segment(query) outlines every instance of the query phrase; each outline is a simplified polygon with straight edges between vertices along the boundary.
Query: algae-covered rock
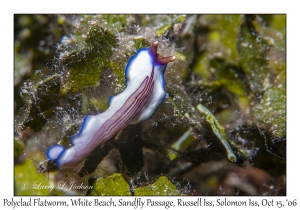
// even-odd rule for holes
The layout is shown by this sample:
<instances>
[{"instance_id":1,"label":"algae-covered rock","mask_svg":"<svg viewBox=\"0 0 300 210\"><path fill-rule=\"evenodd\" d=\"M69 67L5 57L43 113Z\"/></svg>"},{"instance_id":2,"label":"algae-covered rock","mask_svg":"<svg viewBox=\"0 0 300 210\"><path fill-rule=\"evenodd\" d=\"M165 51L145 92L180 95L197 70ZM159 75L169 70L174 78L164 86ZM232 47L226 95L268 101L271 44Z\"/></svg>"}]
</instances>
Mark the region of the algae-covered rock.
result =
<instances>
[{"instance_id":1,"label":"algae-covered rock","mask_svg":"<svg viewBox=\"0 0 300 210\"><path fill-rule=\"evenodd\" d=\"M117 41L115 36L110 31L106 30L101 27L97 26L92 26L88 34L83 48L64 54L60 57L63 63L69 70L69 76L67 80L61 89L60 94L63 95L67 94L69 92L74 92L82 90L88 87L97 85L99 84L100 74L109 64L109 59L113 53L113 49L117 46Z\"/></svg>"},{"instance_id":2,"label":"algae-covered rock","mask_svg":"<svg viewBox=\"0 0 300 210\"><path fill-rule=\"evenodd\" d=\"M181 23L185 20L185 15L174 15L170 21L169 17L167 18L161 20L163 20L161 24L162 26L158 29L156 30L156 34L161 35L162 35L167 32L166 31L170 29L172 25L176 24Z\"/></svg>"},{"instance_id":3,"label":"algae-covered rock","mask_svg":"<svg viewBox=\"0 0 300 210\"><path fill-rule=\"evenodd\" d=\"M286 134L286 93L284 89L276 87L272 87L274 88L269 88L265 93L260 103L255 106L254 109L254 113L258 121L260 126L267 130L272 134L273 138L280 138L285 136Z\"/></svg>"},{"instance_id":4,"label":"algae-covered rock","mask_svg":"<svg viewBox=\"0 0 300 210\"><path fill-rule=\"evenodd\" d=\"M197 114L195 111L195 109L190 99L185 91L182 86L174 84L167 86L167 91L169 95L168 99L172 104L174 108L175 115L179 117L180 118L184 117L188 119L191 125L195 125L199 127L200 126L196 119Z\"/></svg>"},{"instance_id":5,"label":"algae-covered rock","mask_svg":"<svg viewBox=\"0 0 300 210\"><path fill-rule=\"evenodd\" d=\"M24 163L20 165L16 165L14 168L14 177L15 191L15 195L21 196L28 195L50 195L54 187L54 185L52 181L46 177L46 174L40 174L37 172L35 167L31 161L27 158Z\"/></svg>"},{"instance_id":6,"label":"algae-covered rock","mask_svg":"<svg viewBox=\"0 0 300 210\"><path fill-rule=\"evenodd\" d=\"M243 76L244 76L236 65L229 63L222 59L216 58L214 58L210 60L210 66L213 70L215 73L216 79L217 77L216 81L212 82L210 87L213 89L216 89L220 87L224 87L229 91L234 94L237 99L239 106L240 109L242 110L249 105L249 100L247 94L247 88L243 80Z\"/></svg>"},{"instance_id":7,"label":"algae-covered rock","mask_svg":"<svg viewBox=\"0 0 300 210\"><path fill-rule=\"evenodd\" d=\"M181 195L181 192L171 183L167 177L163 176L161 176L156 182L147 186L143 187L139 187L135 189L134 195L137 196L177 196Z\"/></svg>"},{"instance_id":8,"label":"algae-covered rock","mask_svg":"<svg viewBox=\"0 0 300 210\"><path fill-rule=\"evenodd\" d=\"M28 98L26 106L25 106L19 111L19 115L17 119L18 123L18 129L24 130L29 126L33 131L37 132L41 130L46 123L48 118L49 118L53 115L55 111L55 107L58 103L59 100L60 82L58 73L53 75L45 79L34 84L30 82L25 83L22 92Z\"/></svg>"},{"instance_id":9,"label":"algae-covered rock","mask_svg":"<svg viewBox=\"0 0 300 210\"><path fill-rule=\"evenodd\" d=\"M98 195L105 196L127 196L131 195L130 191L130 187L121 174L116 173L104 178L99 178L94 181L92 190L89 191L88 195L93 196L100 196ZM162 176L154 183L148 185L144 187L137 187L134 191L134 196L154 196L181 195L180 191L169 181L167 177Z\"/></svg>"},{"instance_id":10,"label":"algae-covered rock","mask_svg":"<svg viewBox=\"0 0 300 210\"><path fill-rule=\"evenodd\" d=\"M14 158L15 158L21 155L23 151L24 147L24 145L21 141L17 140L14 140Z\"/></svg>"},{"instance_id":11,"label":"algae-covered rock","mask_svg":"<svg viewBox=\"0 0 300 210\"><path fill-rule=\"evenodd\" d=\"M208 37L210 41L208 48L209 53L216 53L220 54L230 62L237 63L238 59L238 54L236 46L236 41L237 43L240 27L243 20L243 16L238 14L232 15L223 15L203 15L200 19L203 25L207 26L210 31Z\"/></svg>"},{"instance_id":12,"label":"algae-covered rock","mask_svg":"<svg viewBox=\"0 0 300 210\"><path fill-rule=\"evenodd\" d=\"M217 15L216 18L217 20L216 29L220 35L219 34L220 39L219 40L221 44L225 47L224 52L224 57L228 57L229 61L237 62L238 54L236 47L236 43L238 38L240 26L241 26L243 18L242 15L235 14L237 15Z\"/></svg>"},{"instance_id":13,"label":"algae-covered rock","mask_svg":"<svg viewBox=\"0 0 300 210\"><path fill-rule=\"evenodd\" d=\"M103 14L100 16L103 21L104 21L105 25L106 25L111 28L120 32L125 30L127 26L128 19L129 19L131 15L125 14L121 15L107 14Z\"/></svg>"},{"instance_id":14,"label":"algae-covered rock","mask_svg":"<svg viewBox=\"0 0 300 210\"><path fill-rule=\"evenodd\" d=\"M270 50L270 46L268 42L264 39L261 36L257 31L252 23L254 17L250 16L245 18L245 21L240 28L240 32L237 44L237 47L239 55L239 62L241 66L245 72L248 80L253 91L257 94L263 91L265 82L268 77L268 67L267 54Z\"/></svg>"},{"instance_id":15,"label":"algae-covered rock","mask_svg":"<svg viewBox=\"0 0 300 210\"><path fill-rule=\"evenodd\" d=\"M127 196L131 195L130 190L130 188L128 184L124 179L121 174L116 173L112 175L105 178L100 178L96 179L94 183L93 182L93 187L91 191L90 191L88 195L95 196Z\"/></svg>"}]
</instances>

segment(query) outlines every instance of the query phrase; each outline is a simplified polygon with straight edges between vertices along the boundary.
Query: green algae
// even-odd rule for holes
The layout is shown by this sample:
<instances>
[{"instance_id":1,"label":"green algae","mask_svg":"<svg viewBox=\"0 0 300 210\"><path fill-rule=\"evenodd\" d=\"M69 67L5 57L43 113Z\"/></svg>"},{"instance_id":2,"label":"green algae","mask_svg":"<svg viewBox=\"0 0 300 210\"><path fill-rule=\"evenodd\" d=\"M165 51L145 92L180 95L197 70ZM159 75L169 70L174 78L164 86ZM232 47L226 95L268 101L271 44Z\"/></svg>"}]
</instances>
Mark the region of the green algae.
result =
<instances>
[{"instance_id":1,"label":"green algae","mask_svg":"<svg viewBox=\"0 0 300 210\"><path fill-rule=\"evenodd\" d=\"M45 174L39 174L36 170L35 166L33 164L29 159L25 159L24 163L20 165L16 165L14 168L14 180L15 186L20 186L16 188L15 189L15 195L21 196L28 195L50 195L51 193L51 189L46 189L37 187L40 185L48 187L53 186L54 186L53 182L47 178Z\"/></svg>"},{"instance_id":2,"label":"green algae","mask_svg":"<svg viewBox=\"0 0 300 210\"><path fill-rule=\"evenodd\" d=\"M122 175L118 173L115 173L111 175L104 178L99 178L94 181L92 185L92 189L88 193L89 196L131 196L130 188L129 184L125 180ZM134 195L137 196L178 196L182 193L170 182L168 178L164 176L160 176L156 182L143 187L138 187L134 189Z\"/></svg>"},{"instance_id":3,"label":"green algae","mask_svg":"<svg viewBox=\"0 0 300 210\"><path fill-rule=\"evenodd\" d=\"M255 106L254 107L254 114L259 122L260 126L261 126L265 129L269 130L274 138L280 138L285 136L286 134L286 93L284 89L276 87L272 87L274 88L269 88L265 93L260 103Z\"/></svg>"},{"instance_id":4,"label":"green algae","mask_svg":"<svg viewBox=\"0 0 300 210\"><path fill-rule=\"evenodd\" d=\"M264 88L264 83L267 77L268 69L268 62L266 58L267 54L270 50L270 46L266 40L262 38L256 30L252 23L251 19L249 20L246 18L245 22L241 25L239 37L237 44L237 48L239 55L239 61L240 65L243 69L246 74L248 80L249 80L251 88L256 94L260 93Z\"/></svg>"},{"instance_id":5,"label":"green algae","mask_svg":"<svg viewBox=\"0 0 300 210\"><path fill-rule=\"evenodd\" d=\"M170 182L168 178L164 176L160 176L158 180L154 183L144 187L139 187L135 189L134 195L137 196L177 196L181 195L181 192Z\"/></svg>"},{"instance_id":6,"label":"green algae","mask_svg":"<svg viewBox=\"0 0 300 210\"><path fill-rule=\"evenodd\" d=\"M58 74L55 74L33 85L30 89L26 90L26 94L27 94L29 98L27 104L27 106L20 110L19 113L22 114L22 119L19 119L19 125L22 130L24 130L29 127L36 132L40 131L46 123L48 118L49 118L54 114L55 108L54 106L58 103L59 99L60 83Z\"/></svg>"},{"instance_id":7,"label":"green algae","mask_svg":"<svg viewBox=\"0 0 300 210\"><path fill-rule=\"evenodd\" d=\"M95 86L99 84L100 75L105 67L109 66L109 59L113 52L113 48L117 47L116 37L109 31L97 26L92 26L86 39L84 47L66 54L62 59L65 66L69 68L69 77L66 82L62 87L60 93L62 95L72 92L82 91L88 87Z\"/></svg>"},{"instance_id":8,"label":"green algae","mask_svg":"<svg viewBox=\"0 0 300 210\"><path fill-rule=\"evenodd\" d=\"M93 196L129 196L131 195L130 190L130 188L128 184L124 179L122 175L118 173L116 173L104 178L99 178L93 183L93 187L91 191L90 191L88 195Z\"/></svg>"},{"instance_id":9,"label":"green algae","mask_svg":"<svg viewBox=\"0 0 300 210\"><path fill-rule=\"evenodd\" d=\"M14 158L16 158L21 155L24 149L24 144L22 142L18 140L14 140Z\"/></svg>"},{"instance_id":10,"label":"green algae","mask_svg":"<svg viewBox=\"0 0 300 210\"><path fill-rule=\"evenodd\" d=\"M182 23L185 19L185 15L173 15L176 16L171 19L173 20L162 21L162 23L163 27L162 25L160 28L156 30L156 34L158 35L162 35L168 30L175 24L178 23Z\"/></svg>"},{"instance_id":11,"label":"green algae","mask_svg":"<svg viewBox=\"0 0 300 210\"><path fill-rule=\"evenodd\" d=\"M221 126L217 120L211 112L201 104L198 104L197 106L197 110L206 116L206 119L207 121L210 125L214 133L218 138L224 147L226 151L228 160L229 160L236 163L237 159L231 148L229 143L227 139L226 132L223 126Z\"/></svg>"}]
</instances>

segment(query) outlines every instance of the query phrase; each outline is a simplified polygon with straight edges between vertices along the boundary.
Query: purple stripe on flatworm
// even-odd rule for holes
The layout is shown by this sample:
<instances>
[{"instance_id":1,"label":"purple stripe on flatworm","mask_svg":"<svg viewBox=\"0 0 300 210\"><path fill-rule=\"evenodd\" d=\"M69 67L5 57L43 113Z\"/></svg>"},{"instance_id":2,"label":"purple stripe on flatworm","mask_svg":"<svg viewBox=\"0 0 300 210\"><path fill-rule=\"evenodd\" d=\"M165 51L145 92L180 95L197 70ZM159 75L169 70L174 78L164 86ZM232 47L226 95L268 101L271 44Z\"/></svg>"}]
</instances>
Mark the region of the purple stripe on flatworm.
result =
<instances>
[{"instance_id":1,"label":"purple stripe on flatworm","mask_svg":"<svg viewBox=\"0 0 300 210\"><path fill-rule=\"evenodd\" d=\"M130 123L133 120L135 115L141 111L141 107L143 107L147 102L149 98L149 94L151 95L152 90L153 92L154 86L154 82L153 82L150 84L152 77L147 84L147 87L144 92L145 92L144 96L142 95L137 97L137 98L132 105L128 109L124 111L123 119L121 118L120 120L113 123L108 131L109 133L113 127L114 130L115 128L118 130L122 129L127 125L123 126L125 122L126 123Z\"/></svg>"},{"instance_id":2,"label":"purple stripe on flatworm","mask_svg":"<svg viewBox=\"0 0 300 210\"><path fill-rule=\"evenodd\" d=\"M93 138L99 139L93 144L96 146L112 137L114 135L119 131L127 126L141 110L148 101L154 88L154 83L153 79L154 75L154 67L152 68L151 78L147 77L141 84L139 88L129 97L121 108L108 120L107 120L95 134ZM117 122L114 118L119 115ZM133 100L133 103L129 102Z\"/></svg>"}]
</instances>

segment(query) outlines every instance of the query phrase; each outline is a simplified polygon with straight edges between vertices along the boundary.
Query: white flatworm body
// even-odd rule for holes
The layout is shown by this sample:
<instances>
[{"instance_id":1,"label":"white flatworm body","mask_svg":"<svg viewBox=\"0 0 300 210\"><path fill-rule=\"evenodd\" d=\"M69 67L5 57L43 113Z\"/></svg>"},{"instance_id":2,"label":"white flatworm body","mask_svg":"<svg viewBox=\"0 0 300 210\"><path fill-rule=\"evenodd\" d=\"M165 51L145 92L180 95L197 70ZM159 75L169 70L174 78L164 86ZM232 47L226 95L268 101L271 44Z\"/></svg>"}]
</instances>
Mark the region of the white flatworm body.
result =
<instances>
[{"instance_id":1,"label":"white flatworm body","mask_svg":"<svg viewBox=\"0 0 300 210\"><path fill-rule=\"evenodd\" d=\"M139 123L151 117L166 95L165 90L164 73L168 63L174 60L175 56L167 57L163 57L157 54L157 42L153 42L152 48L145 48L138 51L129 61L125 69L126 87L123 92L116 96L110 98L109 103L109 108L104 112L97 115L90 115L86 116L79 133L71 138L71 142L73 146L67 149L60 145L55 145L49 148L47 152L47 157L51 160L56 160L56 162L58 169L70 168L81 162L83 160L100 144L106 141L115 135L129 124Z\"/></svg>"}]
</instances>

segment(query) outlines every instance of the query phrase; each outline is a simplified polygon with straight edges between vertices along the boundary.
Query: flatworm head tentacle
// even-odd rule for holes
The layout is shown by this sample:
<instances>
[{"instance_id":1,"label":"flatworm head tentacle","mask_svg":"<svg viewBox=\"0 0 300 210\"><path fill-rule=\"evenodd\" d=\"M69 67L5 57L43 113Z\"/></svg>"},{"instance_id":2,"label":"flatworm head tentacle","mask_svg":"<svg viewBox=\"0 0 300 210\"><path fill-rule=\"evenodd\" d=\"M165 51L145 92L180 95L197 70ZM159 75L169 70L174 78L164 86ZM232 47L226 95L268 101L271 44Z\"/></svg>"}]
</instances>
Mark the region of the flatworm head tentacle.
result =
<instances>
[{"instance_id":1,"label":"flatworm head tentacle","mask_svg":"<svg viewBox=\"0 0 300 210\"><path fill-rule=\"evenodd\" d=\"M161 55L157 53L158 43L156 40L155 42L153 42L151 47L151 51L155 56L156 61L161 64L164 65L175 60L175 56L172 56L164 57Z\"/></svg>"}]
</instances>

